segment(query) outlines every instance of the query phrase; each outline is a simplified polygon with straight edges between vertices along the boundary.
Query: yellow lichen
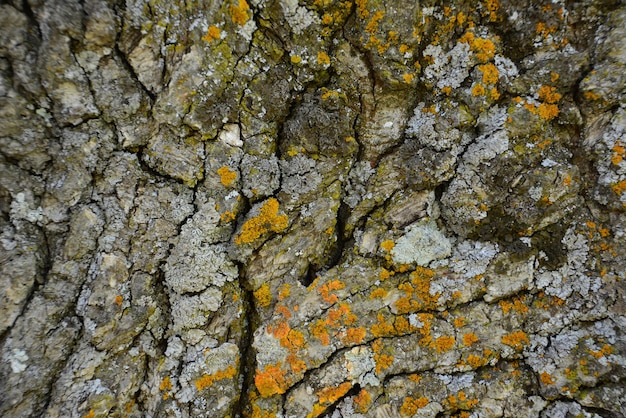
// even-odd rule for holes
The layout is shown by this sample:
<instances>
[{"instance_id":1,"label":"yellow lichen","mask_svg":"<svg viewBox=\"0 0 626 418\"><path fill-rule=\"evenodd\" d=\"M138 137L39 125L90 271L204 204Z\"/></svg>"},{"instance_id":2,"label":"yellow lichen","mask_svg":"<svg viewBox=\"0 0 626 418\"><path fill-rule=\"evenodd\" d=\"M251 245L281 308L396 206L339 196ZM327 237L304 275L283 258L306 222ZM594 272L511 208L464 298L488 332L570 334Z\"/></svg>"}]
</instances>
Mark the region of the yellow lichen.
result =
<instances>
[{"instance_id":1,"label":"yellow lichen","mask_svg":"<svg viewBox=\"0 0 626 418\"><path fill-rule=\"evenodd\" d=\"M317 60L318 64L323 65L325 66L330 65L330 58L326 52L320 51L322 52L318 52L317 56Z\"/></svg>"},{"instance_id":2,"label":"yellow lichen","mask_svg":"<svg viewBox=\"0 0 626 418\"><path fill-rule=\"evenodd\" d=\"M318 287L318 291L319 291L324 301L330 304L332 304L338 301L338 297L332 292L335 290L340 290L344 288L345 284L338 280L330 280L330 281Z\"/></svg>"},{"instance_id":3,"label":"yellow lichen","mask_svg":"<svg viewBox=\"0 0 626 418\"><path fill-rule=\"evenodd\" d=\"M425 397L415 398L410 397L406 397L400 409L400 414L407 416L412 416L416 414L418 410L425 407L429 403L429 399Z\"/></svg>"},{"instance_id":4,"label":"yellow lichen","mask_svg":"<svg viewBox=\"0 0 626 418\"><path fill-rule=\"evenodd\" d=\"M281 394L285 392L287 388L287 383L285 379L285 371L281 368L281 364L280 362L275 365L266 365L263 370L257 370L254 380L255 381L255 385L262 397L269 397L277 394Z\"/></svg>"},{"instance_id":5,"label":"yellow lichen","mask_svg":"<svg viewBox=\"0 0 626 418\"><path fill-rule=\"evenodd\" d=\"M611 159L612 164L617 165L621 163L626 155L626 148L623 146L619 140L618 139L612 149L613 153Z\"/></svg>"},{"instance_id":6,"label":"yellow lichen","mask_svg":"<svg viewBox=\"0 0 626 418\"><path fill-rule=\"evenodd\" d=\"M221 33L220 29L213 25L208 28L207 32L203 38L201 39L209 43L215 40L220 39Z\"/></svg>"},{"instance_id":7,"label":"yellow lichen","mask_svg":"<svg viewBox=\"0 0 626 418\"><path fill-rule=\"evenodd\" d=\"M384 240L380 245L381 248L388 252L389 252L394 248L395 244L392 240Z\"/></svg>"},{"instance_id":8,"label":"yellow lichen","mask_svg":"<svg viewBox=\"0 0 626 418\"><path fill-rule=\"evenodd\" d=\"M234 213L229 211L226 211L220 215L220 220L223 222L227 223L232 222L235 218L236 217Z\"/></svg>"},{"instance_id":9,"label":"yellow lichen","mask_svg":"<svg viewBox=\"0 0 626 418\"><path fill-rule=\"evenodd\" d=\"M320 404L330 405L334 403L347 393L351 389L352 385L350 382L345 382L337 387L327 387L322 389L317 393L318 399Z\"/></svg>"},{"instance_id":10,"label":"yellow lichen","mask_svg":"<svg viewBox=\"0 0 626 418\"><path fill-rule=\"evenodd\" d=\"M482 73L482 82L487 85L492 84L497 84L499 77L499 72L495 65L491 63L487 63L489 64L479 65L478 68Z\"/></svg>"},{"instance_id":11,"label":"yellow lichen","mask_svg":"<svg viewBox=\"0 0 626 418\"><path fill-rule=\"evenodd\" d=\"M394 357L390 355L386 354L375 354L374 356L374 360L376 364L376 368L375 369L377 374L381 373L383 369L388 369L393 363Z\"/></svg>"},{"instance_id":12,"label":"yellow lichen","mask_svg":"<svg viewBox=\"0 0 626 418\"><path fill-rule=\"evenodd\" d=\"M356 407L356 411L360 413L366 413L371 402L371 395L365 389L361 389L358 395L353 398L353 402Z\"/></svg>"},{"instance_id":13,"label":"yellow lichen","mask_svg":"<svg viewBox=\"0 0 626 418\"><path fill-rule=\"evenodd\" d=\"M485 87L481 85L483 84L478 83L474 85L471 90L472 96L476 96L474 97L480 96L484 96L486 93Z\"/></svg>"},{"instance_id":14,"label":"yellow lichen","mask_svg":"<svg viewBox=\"0 0 626 418\"><path fill-rule=\"evenodd\" d=\"M454 347L455 343L456 342L454 337L450 336L441 336L434 341L433 345L439 354L440 353L448 351Z\"/></svg>"},{"instance_id":15,"label":"yellow lichen","mask_svg":"<svg viewBox=\"0 0 626 418\"><path fill-rule=\"evenodd\" d=\"M253 292L255 299L257 302L258 306L262 307L266 307L270 305L272 298L270 287L268 283L264 283L260 288Z\"/></svg>"},{"instance_id":16,"label":"yellow lichen","mask_svg":"<svg viewBox=\"0 0 626 418\"><path fill-rule=\"evenodd\" d=\"M471 333L471 332L463 335L463 344L466 346L470 346L479 341L479 339L476 335L475 333Z\"/></svg>"},{"instance_id":17,"label":"yellow lichen","mask_svg":"<svg viewBox=\"0 0 626 418\"><path fill-rule=\"evenodd\" d=\"M546 385L554 385L555 383L555 381L550 374L546 372L542 372L540 375L540 379L543 384Z\"/></svg>"},{"instance_id":18,"label":"yellow lichen","mask_svg":"<svg viewBox=\"0 0 626 418\"><path fill-rule=\"evenodd\" d=\"M619 196L625 191L626 191L626 180L623 180L611 186L612 190Z\"/></svg>"},{"instance_id":19,"label":"yellow lichen","mask_svg":"<svg viewBox=\"0 0 626 418\"><path fill-rule=\"evenodd\" d=\"M365 328L361 327L355 328L348 328L345 336L341 341L346 345L361 344L366 336L366 332Z\"/></svg>"},{"instance_id":20,"label":"yellow lichen","mask_svg":"<svg viewBox=\"0 0 626 418\"><path fill-rule=\"evenodd\" d=\"M538 113L541 118L547 120L551 120L558 116L560 112L558 106L554 104L541 103L538 108Z\"/></svg>"},{"instance_id":21,"label":"yellow lichen","mask_svg":"<svg viewBox=\"0 0 626 418\"><path fill-rule=\"evenodd\" d=\"M510 346L519 351L524 347L522 346L530 343L528 335L524 331L519 330L514 332L510 334L507 334L502 337L502 343L506 344L506 345Z\"/></svg>"},{"instance_id":22,"label":"yellow lichen","mask_svg":"<svg viewBox=\"0 0 626 418\"><path fill-rule=\"evenodd\" d=\"M231 365L224 370L218 370L216 373L203 375L202 377L195 381L195 385L198 391L201 391L206 388L212 386L214 382L224 379L232 379L236 375L236 371L235 367Z\"/></svg>"},{"instance_id":23,"label":"yellow lichen","mask_svg":"<svg viewBox=\"0 0 626 418\"><path fill-rule=\"evenodd\" d=\"M232 22L242 26L246 24L250 17L249 12L250 8L246 0L238 0L237 6L234 4L230 6L230 10Z\"/></svg>"},{"instance_id":24,"label":"yellow lichen","mask_svg":"<svg viewBox=\"0 0 626 418\"><path fill-rule=\"evenodd\" d=\"M237 175L236 171L231 170L228 166L222 166L224 167L220 167L217 171L217 173L220 177L221 184L227 187L231 186L236 179Z\"/></svg>"},{"instance_id":25,"label":"yellow lichen","mask_svg":"<svg viewBox=\"0 0 626 418\"><path fill-rule=\"evenodd\" d=\"M387 290L386 290L382 288L377 288L371 292L370 295L370 299L383 298L388 294Z\"/></svg>"},{"instance_id":26,"label":"yellow lichen","mask_svg":"<svg viewBox=\"0 0 626 418\"><path fill-rule=\"evenodd\" d=\"M288 224L288 219L287 215L278 215L279 207L279 202L274 198L269 198L262 206L258 215L248 220L243 224L241 232L235 239L235 244L247 244L252 242L268 231L280 232L287 228Z\"/></svg>"}]
</instances>

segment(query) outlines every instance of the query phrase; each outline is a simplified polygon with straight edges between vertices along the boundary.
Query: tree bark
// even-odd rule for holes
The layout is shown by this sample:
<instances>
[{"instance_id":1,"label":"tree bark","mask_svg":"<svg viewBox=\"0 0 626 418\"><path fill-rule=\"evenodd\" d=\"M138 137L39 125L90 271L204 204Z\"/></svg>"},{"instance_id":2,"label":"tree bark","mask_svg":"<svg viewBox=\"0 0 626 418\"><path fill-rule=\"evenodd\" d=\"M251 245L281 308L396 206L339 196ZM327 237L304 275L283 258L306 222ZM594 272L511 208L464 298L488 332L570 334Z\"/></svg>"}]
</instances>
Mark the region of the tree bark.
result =
<instances>
[{"instance_id":1,"label":"tree bark","mask_svg":"<svg viewBox=\"0 0 626 418\"><path fill-rule=\"evenodd\" d=\"M626 417L626 245L626 7L622 1L471 1L285 0L167 1L154 0L14 0L0 3L0 416L7 417L509 417Z\"/></svg>"}]
</instances>

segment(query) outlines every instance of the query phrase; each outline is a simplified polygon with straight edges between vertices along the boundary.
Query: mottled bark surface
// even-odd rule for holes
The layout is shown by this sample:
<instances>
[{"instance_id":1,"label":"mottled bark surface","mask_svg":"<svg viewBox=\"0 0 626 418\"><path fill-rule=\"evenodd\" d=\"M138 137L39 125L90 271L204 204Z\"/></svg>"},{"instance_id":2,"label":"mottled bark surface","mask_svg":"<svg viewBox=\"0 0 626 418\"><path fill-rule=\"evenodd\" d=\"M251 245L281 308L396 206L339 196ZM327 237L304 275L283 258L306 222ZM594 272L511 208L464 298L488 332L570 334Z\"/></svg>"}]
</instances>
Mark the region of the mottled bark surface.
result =
<instances>
[{"instance_id":1,"label":"mottled bark surface","mask_svg":"<svg viewBox=\"0 0 626 418\"><path fill-rule=\"evenodd\" d=\"M4 0L0 8L0 417L500 417L624 417L626 413L626 5L619 1L486 1L272 0L183 1L138 0Z\"/></svg>"}]
</instances>

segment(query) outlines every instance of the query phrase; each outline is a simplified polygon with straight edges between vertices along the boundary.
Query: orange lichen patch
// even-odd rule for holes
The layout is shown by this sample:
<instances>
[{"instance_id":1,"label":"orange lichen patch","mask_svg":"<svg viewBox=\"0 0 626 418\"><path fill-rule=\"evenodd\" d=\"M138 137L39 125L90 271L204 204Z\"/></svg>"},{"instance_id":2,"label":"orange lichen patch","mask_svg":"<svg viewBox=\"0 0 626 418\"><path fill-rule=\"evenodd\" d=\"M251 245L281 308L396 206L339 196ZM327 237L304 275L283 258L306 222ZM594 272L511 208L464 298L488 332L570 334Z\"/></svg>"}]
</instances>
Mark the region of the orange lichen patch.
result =
<instances>
[{"instance_id":1,"label":"orange lichen patch","mask_svg":"<svg viewBox=\"0 0 626 418\"><path fill-rule=\"evenodd\" d=\"M380 245L381 248L388 252L389 252L394 248L395 244L392 240L384 240Z\"/></svg>"},{"instance_id":2,"label":"orange lichen patch","mask_svg":"<svg viewBox=\"0 0 626 418\"><path fill-rule=\"evenodd\" d=\"M610 345L606 344L598 351L590 350L589 349L589 353L595 358L598 359L605 356L612 354L613 350L613 349Z\"/></svg>"},{"instance_id":3,"label":"orange lichen patch","mask_svg":"<svg viewBox=\"0 0 626 418\"><path fill-rule=\"evenodd\" d=\"M286 348L292 353L294 353L300 350L306 348L307 344L303 333L297 330L291 329L286 337L280 339L280 345Z\"/></svg>"},{"instance_id":4,"label":"orange lichen patch","mask_svg":"<svg viewBox=\"0 0 626 418\"><path fill-rule=\"evenodd\" d=\"M327 320L327 324L333 326L339 326L340 321L345 325L352 325L357 319L356 315L351 312L351 308L349 304L344 302L339 304L338 308L330 309L328 312Z\"/></svg>"},{"instance_id":5,"label":"orange lichen patch","mask_svg":"<svg viewBox=\"0 0 626 418\"><path fill-rule=\"evenodd\" d=\"M287 320L291 318L292 314L288 307L283 305L277 305L275 308L274 312L277 314L281 315Z\"/></svg>"},{"instance_id":6,"label":"orange lichen patch","mask_svg":"<svg viewBox=\"0 0 626 418\"><path fill-rule=\"evenodd\" d=\"M557 31L557 26L550 26L548 27L545 23L541 22L540 22L536 24L536 34L540 36L545 39L546 38Z\"/></svg>"},{"instance_id":7,"label":"orange lichen patch","mask_svg":"<svg viewBox=\"0 0 626 418\"><path fill-rule=\"evenodd\" d=\"M611 186L612 189L614 193L616 193L619 197L625 190L626 192L626 180L623 180Z\"/></svg>"},{"instance_id":8,"label":"orange lichen patch","mask_svg":"<svg viewBox=\"0 0 626 418\"><path fill-rule=\"evenodd\" d=\"M327 330L327 325L325 321L320 319L316 321L311 330L312 335L318 339L324 346L328 346L330 343L330 336Z\"/></svg>"},{"instance_id":9,"label":"orange lichen patch","mask_svg":"<svg viewBox=\"0 0 626 418\"><path fill-rule=\"evenodd\" d=\"M509 313L512 310L519 313L524 314L529 312L529 308L523 303L524 297L520 298L516 298L512 302L505 300L498 301L502 310L505 315Z\"/></svg>"},{"instance_id":10,"label":"orange lichen patch","mask_svg":"<svg viewBox=\"0 0 626 418\"><path fill-rule=\"evenodd\" d=\"M499 77L499 72L495 65L491 63L486 64L478 66L478 70L482 72L482 82L487 85L492 84L497 84Z\"/></svg>"},{"instance_id":11,"label":"orange lichen patch","mask_svg":"<svg viewBox=\"0 0 626 418\"><path fill-rule=\"evenodd\" d=\"M222 166L217 170L217 174L220 176L220 180L223 185L227 187L231 186L236 179L237 177L237 173L229 168L228 166Z\"/></svg>"},{"instance_id":12,"label":"orange lichen patch","mask_svg":"<svg viewBox=\"0 0 626 418\"><path fill-rule=\"evenodd\" d=\"M471 90L472 96L476 96L474 97L480 96L484 96L486 93L486 91L483 85L479 83L478 83L474 85Z\"/></svg>"},{"instance_id":13,"label":"orange lichen patch","mask_svg":"<svg viewBox=\"0 0 626 418\"><path fill-rule=\"evenodd\" d=\"M317 57L317 63L325 66L330 65L330 58L326 52L320 51L322 52L318 52Z\"/></svg>"},{"instance_id":14,"label":"orange lichen patch","mask_svg":"<svg viewBox=\"0 0 626 418\"><path fill-rule=\"evenodd\" d=\"M519 351L524 347L522 346L530 343L528 335L524 332L520 330L521 331L516 331L510 334L504 335L501 340L506 345L510 346Z\"/></svg>"},{"instance_id":15,"label":"orange lichen patch","mask_svg":"<svg viewBox=\"0 0 626 418\"><path fill-rule=\"evenodd\" d=\"M467 322L465 317L459 317L455 319L454 319L453 323L456 328L459 328L465 325L466 323Z\"/></svg>"},{"instance_id":16,"label":"orange lichen patch","mask_svg":"<svg viewBox=\"0 0 626 418\"><path fill-rule=\"evenodd\" d=\"M272 334L275 338L280 339L286 338L289 333L291 329L287 322L285 321L281 321L275 326L271 325L271 324L267 326L267 331Z\"/></svg>"},{"instance_id":17,"label":"orange lichen patch","mask_svg":"<svg viewBox=\"0 0 626 418\"><path fill-rule=\"evenodd\" d=\"M413 312L419 309L419 305L417 301L410 298L411 297L405 296L407 297L402 297L397 300L394 304L399 314L404 314ZM409 287L412 292L412 288L410 284L405 283L398 286L399 290L406 290L406 287Z\"/></svg>"},{"instance_id":18,"label":"orange lichen patch","mask_svg":"<svg viewBox=\"0 0 626 418\"><path fill-rule=\"evenodd\" d=\"M452 91L452 87L450 86L445 86L440 90L447 96L449 96Z\"/></svg>"},{"instance_id":19,"label":"orange lichen patch","mask_svg":"<svg viewBox=\"0 0 626 418\"><path fill-rule=\"evenodd\" d=\"M121 306L124 300L123 296L119 295L118 294L115 298L115 302L117 306Z\"/></svg>"},{"instance_id":20,"label":"orange lichen patch","mask_svg":"<svg viewBox=\"0 0 626 418\"><path fill-rule=\"evenodd\" d=\"M402 77L404 81L406 84L410 84L413 80L414 79L414 75L409 73L405 73L407 74L403 74Z\"/></svg>"},{"instance_id":21,"label":"orange lichen patch","mask_svg":"<svg viewBox=\"0 0 626 418\"><path fill-rule=\"evenodd\" d=\"M312 411L308 414L307 413L306 418L314 418L318 417L323 414L326 410L326 407L317 403L313 405Z\"/></svg>"},{"instance_id":22,"label":"orange lichen patch","mask_svg":"<svg viewBox=\"0 0 626 418\"><path fill-rule=\"evenodd\" d=\"M291 285L289 283L285 283L280 287L278 296L278 300L281 301L290 296Z\"/></svg>"},{"instance_id":23,"label":"orange lichen patch","mask_svg":"<svg viewBox=\"0 0 626 418\"><path fill-rule=\"evenodd\" d=\"M231 365L225 370L219 370L215 373L211 374L205 374L200 378L195 381L195 385L198 391L202 391L204 389L213 385L213 383L219 380L228 379L232 378L236 375L236 371L235 367Z\"/></svg>"},{"instance_id":24,"label":"orange lichen patch","mask_svg":"<svg viewBox=\"0 0 626 418\"><path fill-rule=\"evenodd\" d=\"M378 29L379 23L380 25L380 20L384 17L385 13L384 11L376 11L372 16L370 20L366 25L365 31L371 34L375 34Z\"/></svg>"},{"instance_id":25,"label":"orange lichen patch","mask_svg":"<svg viewBox=\"0 0 626 418\"><path fill-rule=\"evenodd\" d=\"M589 100L599 100L602 96L592 91L587 91L585 92L584 93L584 97Z\"/></svg>"},{"instance_id":26,"label":"orange lichen patch","mask_svg":"<svg viewBox=\"0 0 626 418\"><path fill-rule=\"evenodd\" d=\"M555 87L551 86L543 85L545 86L540 87L537 92L540 100L544 102L552 104L556 103L560 100L562 96L557 92Z\"/></svg>"},{"instance_id":27,"label":"orange lichen patch","mask_svg":"<svg viewBox=\"0 0 626 418\"><path fill-rule=\"evenodd\" d=\"M169 376L165 376L159 385L159 390L162 392L168 392L163 394L163 399L164 401L168 399L169 399L170 395L170 393L169 393L172 389L172 381L171 381Z\"/></svg>"},{"instance_id":28,"label":"orange lichen patch","mask_svg":"<svg viewBox=\"0 0 626 418\"><path fill-rule=\"evenodd\" d=\"M417 374L412 374L408 376L408 378L409 380L415 383L419 383L422 379L422 376L420 376Z\"/></svg>"},{"instance_id":29,"label":"orange lichen patch","mask_svg":"<svg viewBox=\"0 0 626 418\"><path fill-rule=\"evenodd\" d=\"M558 106L551 104L541 103L538 108L538 113L541 118L547 120L551 120L558 116L560 112Z\"/></svg>"},{"instance_id":30,"label":"orange lichen patch","mask_svg":"<svg viewBox=\"0 0 626 418\"><path fill-rule=\"evenodd\" d=\"M433 347L435 348L438 353L440 353L448 351L454 347L456 341L454 337L450 336L442 336L438 338L433 342Z\"/></svg>"},{"instance_id":31,"label":"orange lichen patch","mask_svg":"<svg viewBox=\"0 0 626 418\"><path fill-rule=\"evenodd\" d=\"M275 365L266 365L262 371L257 369L256 374L254 379L256 387L262 397L267 397L284 393L287 388L287 383L285 379L285 371L281 368L281 364L280 362Z\"/></svg>"},{"instance_id":32,"label":"orange lichen patch","mask_svg":"<svg viewBox=\"0 0 626 418\"><path fill-rule=\"evenodd\" d=\"M202 37L202 41L203 40L210 43L211 42L215 40L220 39L221 33L220 29L213 25L208 28L206 35Z\"/></svg>"},{"instance_id":33,"label":"orange lichen patch","mask_svg":"<svg viewBox=\"0 0 626 418\"><path fill-rule=\"evenodd\" d=\"M243 224L241 232L235 239L235 244L244 244L251 243L262 235L270 230L274 232L280 232L287 228L288 224L288 219L287 215L278 215L279 207L279 202L274 198L270 198L262 205L259 215L248 220Z\"/></svg>"},{"instance_id":34,"label":"orange lichen patch","mask_svg":"<svg viewBox=\"0 0 626 418\"><path fill-rule=\"evenodd\" d=\"M347 329L345 336L342 341L346 345L361 344L366 336L366 332L365 328L361 327L353 327Z\"/></svg>"},{"instance_id":35,"label":"orange lichen patch","mask_svg":"<svg viewBox=\"0 0 626 418\"><path fill-rule=\"evenodd\" d=\"M613 153L611 158L612 164L617 165L623 161L626 156L626 149L621 143L618 139L612 149Z\"/></svg>"},{"instance_id":36,"label":"orange lichen patch","mask_svg":"<svg viewBox=\"0 0 626 418\"><path fill-rule=\"evenodd\" d=\"M377 288L371 292L370 295L370 299L374 299L387 297L388 291L382 288Z\"/></svg>"},{"instance_id":37,"label":"orange lichen patch","mask_svg":"<svg viewBox=\"0 0 626 418\"><path fill-rule=\"evenodd\" d=\"M258 404L254 403L252 406L252 413L251 418L276 418L276 414L272 412L263 410Z\"/></svg>"},{"instance_id":38,"label":"orange lichen patch","mask_svg":"<svg viewBox=\"0 0 626 418\"><path fill-rule=\"evenodd\" d=\"M83 418L95 418L95 411L92 409L90 409L88 413L86 415L85 414Z\"/></svg>"},{"instance_id":39,"label":"orange lichen patch","mask_svg":"<svg viewBox=\"0 0 626 418\"><path fill-rule=\"evenodd\" d=\"M406 52L410 51L410 47L409 46L405 44L401 44L398 49L401 54L405 54Z\"/></svg>"},{"instance_id":40,"label":"orange lichen patch","mask_svg":"<svg viewBox=\"0 0 626 418\"><path fill-rule=\"evenodd\" d=\"M494 87L489 90L489 94L493 100L495 100L499 99L500 95L500 94L496 88Z\"/></svg>"},{"instance_id":41,"label":"orange lichen patch","mask_svg":"<svg viewBox=\"0 0 626 418\"><path fill-rule=\"evenodd\" d=\"M227 223L232 222L236 217L234 213L229 211L226 211L220 215L220 220Z\"/></svg>"},{"instance_id":42,"label":"orange lichen patch","mask_svg":"<svg viewBox=\"0 0 626 418\"><path fill-rule=\"evenodd\" d=\"M361 389L358 395L353 398L353 402L356 407L356 411L360 413L366 413L371 402L371 395L365 389Z\"/></svg>"},{"instance_id":43,"label":"orange lichen patch","mask_svg":"<svg viewBox=\"0 0 626 418\"><path fill-rule=\"evenodd\" d=\"M418 410L425 407L429 403L429 399L425 397L415 398L410 397L406 397L400 409L400 414L407 416L412 416L416 414Z\"/></svg>"},{"instance_id":44,"label":"orange lichen patch","mask_svg":"<svg viewBox=\"0 0 626 418\"><path fill-rule=\"evenodd\" d=\"M485 16L486 15L488 15L491 22L495 22L497 19L497 12L499 8L500 5L498 0L484 0L482 3L486 10Z\"/></svg>"},{"instance_id":45,"label":"orange lichen patch","mask_svg":"<svg viewBox=\"0 0 626 418\"><path fill-rule=\"evenodd\" d=\"M386 354L375 354L374 356L374 360L376 364L376 373L379 374L385 369L387 369L392 365L394 358L393 356Z\"/></svg>"},{"instance_id":46,"label":"orange lichen patch","mask_svg":"<svg viewBox=\"0 0 626 418\"><path fill-rule=\"evenodd\" d=\"M464 345L469 347L470 346L478 342L480 340L479 339L475 333L470 332L463 335L462 339Z\"/></svg>"},{"instance_id":47,"label":"orange lichen patch","mask_svg":"<svg viewBox=\"0 0 626 418\"><path fill-rule=\"evenodd\" d=\"M267 307L270 305L272 298L270 287L268 283L264 283L260 288L253 292L255 299L260 307Z\"/></svg>"},{"instance_id":48,"label":"orange lichen patch","mask_svg":"<svg viewBox=\"0 0 626 418\"><path fill-rule=\"evenodd\" d=\"M320 404L332 405L343 396L351 389L352 385L350 382L345 382L337 387L330 387L324 388L317 392L318 400Z\"/></svg>"},{"instance_id":49,"label":"orange lichen patch","mask_svg":"<svg viewBox=\"0 0 626 418\"><path fill-rule=\"evenodd\" d=\"M387 270L388 269L384 268L382 270L381 268L379 275L378 273L378 278L382 281L386 280L395 274L395 272Z\"/></svg>"},{"instance_id":50,"label":"orange lichen patch","mask_svg":"<svg viewBox=\"0 0 626 418\"><path fill-rule=\"evenodd\" d=\"M486 362L482 357L474 354L470 354L467 358L467 362L471 367L475 369L485 364Z\"/></svg>"},{"instance_id":51,"label":"orange lichen patch","mask_svg":"<svg viewBox=\"0 0 626 418\"><path fill-rule=\"evenodd\" d=\"M369 11L367 8L367 0L355 0L355 3L357 7L357 13L359 18L364 19L368 17L369 15Z\"/></svg>"},{"instance_id":52,"label":"orange lichen patch","mask_svg":"<svg viewBox=\"0 0 626 418\"><path fill-rule=\"evenodd\" d=\"M246 24L250 17L250 8L246 0L238 0L237 6L234 4L230 6L230 11L232 22L242 26Z\"/></svg>"},{"instance_id":53,"label":"orange lichen patch","mask_svg":"<svg viewBox=\"0 0 626 418\"><path fill-rule=\"evenodd\" d=\"M470 46L471 51L475 53L475 55L479 61L483 62L487 62L495 56L495 50L496 52L495 44L489 39L478 37L472 32L468 31L459 39L459 42L466 43Z\"/></svg>"},{"instance_id":54,"label":"orange lichen patch","mask_svg":"<svg viewBox=\"0 0 626 418\"><path fill-rule=\"evenodd\" d=\"M542 372L540 375L540 379L543 384L546 385L554 385L555 383L555 381L550 374L546 372Z\"/></svg>"},{"instance_id":55,"label":"orange lichen patch","mask_svg":"<svg viewBox=\"0 0 626 418\"><path fill-rule=\"evenodd\" d=\"M330 281L322 285L317 288L323 299L325 301L330 304L334 304L338 301L338 297L332 292L335 290L340 290L345 288L345 284L338 280L330 280Z\"/></svg>"},{"instance_id":56,"label":"orange lichen patch","mask_svg":"<svg viewBox=\"0 0 626 418\"><path fill-rule=\"evenodd\" d=\"M292 353L287 358L287 362L291 369L294 373L298 374L302 373L307 370L307 368L306 363L297 356L296 355Z\"/></svg>"},{"instance_id":57,"label":"orange lichen patch","mask_svg":"<svg viewBox=\"0 0 626 418\"><path fill-rule=\"evenodd\" d=\"M418 329L421 334L422 334L423 338L419 342L420 345L425 346L430 346L432 342L431 329L432 325L432 321L434 317L432 314L420 313L418 316L419 321L423 324L421 328Z\"/></svg>"},{"instance_id":58,"label":"orange lichen patch","mask_svg":"<svg viewBox=\"0 0 626 418\"><path fill-rule=\"evenodd\" d=\"M372 335L378 337L394 335L395 331L395 328L392 323L386 321L382 313L378 313L377 316L378 323L372 325L371 329Z\"/></svg>"},{"instance_id":59,"label":"orange lichen patch","mask_svg":"<svg viewBox=\"0 0 626 418\"><path fill-rule=\"evenodd\" d=\"M171 391L173 387L171 380L169 376L167 376L163 378L159 386L159 390L162 391Z\"/></svg>"},{"instance_id":60,"label":"orange lichen patch","mask_svg":"<svg viewBox=\"0 0 626 418\"><path fill-rule=\"evenodd\" d=\"M397 335L403 335L408 333L412 331L413 329L409 322L406 318L402 316L395 317L394 326Z\"/></svg>"}]
</instances>

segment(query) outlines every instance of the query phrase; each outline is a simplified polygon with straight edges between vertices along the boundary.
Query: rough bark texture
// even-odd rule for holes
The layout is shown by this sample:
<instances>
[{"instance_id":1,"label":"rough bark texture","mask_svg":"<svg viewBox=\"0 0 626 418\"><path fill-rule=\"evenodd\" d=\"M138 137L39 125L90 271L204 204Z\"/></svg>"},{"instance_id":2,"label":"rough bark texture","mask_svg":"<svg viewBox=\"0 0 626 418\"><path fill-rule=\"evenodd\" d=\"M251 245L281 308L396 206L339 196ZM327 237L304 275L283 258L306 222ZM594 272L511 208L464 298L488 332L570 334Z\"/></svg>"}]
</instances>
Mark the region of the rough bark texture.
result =
<instances>
[{"instance_id":1,"label":"rough bark texture","mask_svg":"<svg viewBox=\"0 0 626 418\"><path fill-rule=\"evenodd\" d=\"M626 413L626 5L618 0L483 1L277 0L178 1L144 0L4 0L0 10L0 417L258 417L624 417Z\"/></svg>"}]
</instances>

